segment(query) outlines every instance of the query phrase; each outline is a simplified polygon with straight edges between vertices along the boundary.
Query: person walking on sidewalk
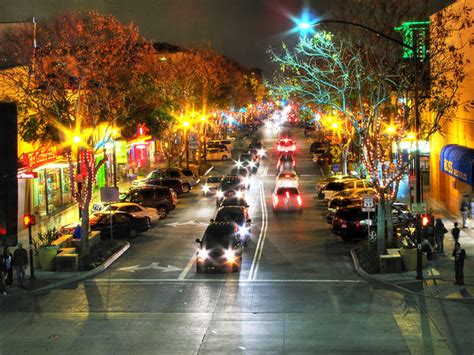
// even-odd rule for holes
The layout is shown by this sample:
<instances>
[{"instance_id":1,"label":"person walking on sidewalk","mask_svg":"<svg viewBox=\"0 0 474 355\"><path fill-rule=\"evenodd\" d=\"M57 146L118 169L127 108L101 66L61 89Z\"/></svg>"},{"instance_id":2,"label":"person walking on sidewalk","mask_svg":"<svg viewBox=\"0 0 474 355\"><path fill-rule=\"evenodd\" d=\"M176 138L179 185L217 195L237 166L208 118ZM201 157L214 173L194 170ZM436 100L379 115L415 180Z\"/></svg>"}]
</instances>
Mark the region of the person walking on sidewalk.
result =
<instances>
[{"instance_id":1,"label":"person walking on sidewalk","mask_svg":"<svg viewBox=\"0 0 474 355\"><path fill-rule=\"evenodd\" d=\"M3 254L3 258L5 266L6 271L5 269L6 274L5 283L6 286L9 287L12 285L13 281L13 270L12 259L12 255L9 251L6 241L4 243Z\"/></svg>"},{"instance_id":2,"label":"person walking on sidewalk","mask_svg":"<svg viewBox=\"0 0 474 355\"><path fill-rule=\"evenodd\" d=\"M14 251L13 258L13 263L15 268L17 280L19 286L22 286L24 281L25 281L25 271L26 267L28 264L28 257L27 252L23 247L22 243L18 243L18 248Z\"/></svg>"},{"instance_id":3,"label":"person walking on sidewalk","mask_svg":"<svg viewBox=\"0 0 474 355\"><path fill-rule=\"evenodd\" d=\"M435 239L439 255L444 253L444 236L448 231L445 227L441 219L437 217L434 229L434 231Z\"/></svg>"},{"instance_id":4,"label":"person walking on sidewalk","mask_svg":"<svg viewBox=\"0 0 474 355\"><path fill-rule=\"evenodd\" d=\"M463 224L463 228L467 228L467 219L471 208L470 204L468 200L468 195L465 195L461 203L460 209L462 216Z\"/></svg>"},{"instance_id":5,"label":"person walking on sidewalk","mask_svg":"<svg viewBox=\"0 0 474 355\"><path fill-rule=\"evenodd\" d=\"M460 286L464 285L464 275L463 270L464 266L464 262L466 255L465 250L461 248L460 243L457 242L453 251L453 255L455 264L455 280L456 278L455 284L460 285Z\"/></svg>"},{"instance_id":6,"label":"person walking on sidewalk","mask_svg":"<svg viewBox=\"0 0 474 355\"><path fill-rule=\"evenodd\" d=\"M457 222L454 222L454 227L451 232L452 235L455 243L458 243L459 238L460 234L460 230Z\"/></svg>"}]
</instances>

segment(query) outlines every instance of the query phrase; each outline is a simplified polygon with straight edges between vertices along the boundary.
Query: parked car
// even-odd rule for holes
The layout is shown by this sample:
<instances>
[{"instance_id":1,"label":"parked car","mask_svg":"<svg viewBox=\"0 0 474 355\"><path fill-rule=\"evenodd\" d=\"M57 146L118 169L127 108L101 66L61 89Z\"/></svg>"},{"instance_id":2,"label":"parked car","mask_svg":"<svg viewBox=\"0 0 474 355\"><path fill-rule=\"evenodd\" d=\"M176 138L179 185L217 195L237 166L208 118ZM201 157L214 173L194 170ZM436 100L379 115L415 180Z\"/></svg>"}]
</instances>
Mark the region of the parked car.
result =
<instances>
[{"instance_id":1,"label":"parked car","mask_svg":"<svg viewBox=\"0 0 474 355\"><path fill-rule=\"evenodd\" d=\"M121 202L133 202L141 205L145 207L151 207L156 208L161 218L165 218L168 212L176 208L177 200L176 194L168 187L154 186L141 186L143 187L138 187L131 190L121 199Z\"/></svg>"},{"instance_id":2,"label":"parked car","mask_svg":"<svg viewBox=\"0 0 474 355\"><path fill-rule=\"evenodd\" d=\"M226 206L220 207L214 219L211 219L211 223L214 222L235 222L238 226L238 234L243 243L246 247L251 236L251 220L248 211L248 207L244 206L234 205L232 206Z\"/></svg>"},{"instance_id":3,"label":"parked car","mask_svg":"<svg viewBox=\"0 0 474 355\"><path fill-rule=\"evenodd\" d=\"M291 187L277 187L273 193L272 198L273 208L273 212L276 213L282 211L296 211L302 214L303 203L301 194L298 188Z\"/></svg>"},{"instance_id":4,"label":"parked car","mask_svg":"<svg viewBox=\"0 0 474 355\"><path fill-rule=\"evenodd\" d=\"M206 150L206 160L209 161L215 161L219 160L225 161L231 158L231 155L229 151L223 148L213 147L208 147Z\"/></svg>"},{"instance_id":5,"label":"parked car","mask_svg":"<svg viewBox=\"0 0 474 355\"><path fill-rule=\"evenodd\" d=\"M213 139L208 141L208 146L217 145L223 145L227 148L225 149L230 152L232 150L233 146L233 141L229 139Z\"/></svg>"},{"instance_id":6,"label":"parked car","mask_svg":"<svg viewBox=\"0 0 474 355\"><path fill-rule=\"evenodd\" d=\"M242 260L242 244L238 234L238 226L232 222L215 222L208 225L206 230L202 239L195 239L199 246L196 256L196 271L201 272L209 270L219 270L223 269L234 272L239 272Z\"/></svg>"},{"instance_id":7,"label":"parked car","mask_svg":"<svg viewBox=\"0 0 474 355\"><path fill-rule=\"evenodd\" d=\"M152 179L148 180L146 185L159 186L169 187L170 188L179 195L183 194L185 192L183 186L183 185L180 180L176 179L171 179L159 178L157 179Z\"/></svg>"},{"instance_id":8,"label":"parked car","mask_svg":"<svg viewBox=\"0 0 474 355\"><path fill-rule=\"evenodd\" d=\"M120 203L113 203L105 207L102 211L105 212L113 211L124 212L131 214L134 217L139 219L144 218L148 220L149 224L155 223L161 218L156 208L144 207L138 204L134 203L118 202Z\"/></svg>"},{"instance_id":9,"label":"parked car","mask_svg":"<svg viewBox=\"0 0 474 355\"><path fill-rule=\"evenodd\" d=\"M341 181L334 181L329 183L322 189L322 193L320 197L326 202L330 200L336 193L347 189L360 188L372 188L373 184L371 181L362 179L348 179Z\"/></svg>"},{"instance_id":10,"label":"parked car","mask_svg":"<svg viewBox=\"0 0 474 355\"><path fill-rule=\"evenodd\" d=\"M354 203L352 204L360 203L363 195L372 195L375 199L377 196L377 191L373 188L351 188L340 191L334 194L331 199L328 200L328 206L333 199L340 198L346 198L352 201Z\"/></svg>"},{"instance_id":11,"label":"parked car","mask_svg":"<svg viewBox=\"0 0 474 355\"><path fill-rule=\"evenodd\" d=\"M347 180L358 179L358 177L353 175L343 174L339 174L339 173L330 176L324 179L317 183L315 189L316 189L316 193L320 196L320 199L323 199L324 196L321 197L322 190L326 187L328 183L335 181L340 181Z\"/></svg>"},{"instance_id":12,"label":"parked car","mask_svg":"<svg viewBox=\"0 0 474 355\"><path fill-rule=\"evenodd\" d=\"M137 180L132 183L132 188L145 185L151 180L162 179L175 179L179 180L182 184L183 192L186 193L190 191L199 181L199 180L195 175L190 169L184 169L171 168L163 170L155 170L149 173L145 179L141 179Z\"/></svg>"},{"instance_id":13,"label":"parked car","mask_svg":"<svg viewBox=\"0 0 474 355\"><path fill-rule=\"evenodd\" d=\"M211 194L215 194L219 188L222 177L220 176L215 176L209 175L211 176L207 176L204 180L204 183L202 187L203 195L206 196Z\"/></svg>"},{"instance_id":14,"label":"parked car","mask_svg":"<svg viewBox=\"0 0 474 355\"><path fill-rule=\"evenodd\" d=\"M337 210L332 221L332 232L341 236L342 240L356 239L369 237L372 241L377 237L376 212L368 212L362 211L362 206L348 206L348 207ZM402 227L407 228L415 228L415 218L403 203L394 203L392 206L392 224L395 231Z\"/></svg>"},{"instance_id":15,"label":"parked car","mask_svg":"<svg viewBox=\"0 0 474 355\"><path fill-rule=\"evenodd\" d=\"M129 213L121 211L107 211L105 212L98 212L91 215L89 221L91 231L100 231L101 235L100 234L101 240L110 239L113 234L113 238L135 238L139 233L147 231L150 227L150 219L147 217L136 217ZM78 222L60 227L60 232L63 234L72 234L74 229L81 222ZM112 218L112 224L111 221L111 216Z\"/></svg>"},{"instance_id":16,"label":"parked car","mask_svg":"<svg viewBox=\"0 0 474 355\"><path fill-rule=\"evenodd\" d=\"M208 142L207 146L207 150L214 148L216 149L220 149L226 152L229 156L231 155L231 151L227 148L227 146L223 144L215 143L209 144Z\"/></svg>"},{"instance_id":17,"label":"parked car","mask_svg":"<svg viewBox=\"0 0 474 355\"><path fill-rule=\"evenodd\" d=\"M278 175L276 179L276 187L294 187L298 188L299 184L299 178L295 170L290 170L288 171L283 171L279 174Z\"/></svg>"}]
</instances>

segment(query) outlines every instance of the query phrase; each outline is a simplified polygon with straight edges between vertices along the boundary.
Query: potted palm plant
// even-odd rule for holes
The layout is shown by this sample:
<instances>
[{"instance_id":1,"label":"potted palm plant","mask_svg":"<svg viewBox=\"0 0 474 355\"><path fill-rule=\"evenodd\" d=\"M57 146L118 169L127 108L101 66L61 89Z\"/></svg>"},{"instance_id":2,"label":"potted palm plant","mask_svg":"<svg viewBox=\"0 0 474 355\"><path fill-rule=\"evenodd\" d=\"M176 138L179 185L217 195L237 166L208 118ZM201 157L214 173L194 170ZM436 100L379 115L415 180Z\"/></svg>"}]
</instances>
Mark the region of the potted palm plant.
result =
<instances>
[{"instance_id":1,"label":"potted palm plant","mask_svg":"<svg viewBox=\"0 0 474 355\"><path fill-rule=\"evenodd\" d=\"M58 235L58 231L56 227L47 229L45 232L39 232L33 243L33 247L37 252L37 258L40 266L43 270L50 271L54 270L54 259L57 254L57 247L50 244L56 239Z\"/></svg>"}]
</instances>

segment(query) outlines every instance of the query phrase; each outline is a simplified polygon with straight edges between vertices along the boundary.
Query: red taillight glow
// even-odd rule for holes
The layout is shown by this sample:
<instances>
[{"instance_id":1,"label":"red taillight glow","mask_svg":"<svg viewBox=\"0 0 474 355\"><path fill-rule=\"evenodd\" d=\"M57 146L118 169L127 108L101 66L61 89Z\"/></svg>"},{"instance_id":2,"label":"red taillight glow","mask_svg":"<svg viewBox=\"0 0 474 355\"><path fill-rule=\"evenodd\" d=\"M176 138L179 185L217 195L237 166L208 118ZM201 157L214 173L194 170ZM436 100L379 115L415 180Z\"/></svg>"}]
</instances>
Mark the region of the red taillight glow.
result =
<instances>
[{"instance_id":1,"label":"red taillight glow","mask_svg":"<svg viewBox=\"0 0 474 355\"><path fill-rule=\"evenodd\" d=\"M296 150L296 146L297 145L293 144L292 149L294 152Z\"/></svg>"},{"instance_id":2,"label":"red taillight glow","mask_svg":"<svg viewBox=\"0 0 474 355\"><path fill-rule=\"evenodd\" d=\"M276 205L278 204L278 196L277 195L273 195L273 204Z\"/></svg>"},{"instance_id":3,"label":"red taillight glow","mask_svg":"<svg viewBox=\"0 0 474 355\"><path fill-rule=\"evenodd\" d=\"M282 147L279 145L278 144L277 150L280 151L282 150Z\"/></svg>"},{"instance_id":4,"label":"red taillight glow","mask_svg":"<svg viewBox=\"0 0 474 355\"><path fill-rule=\"evenodd\" d=\"M293 168L296 164L296 162L294 159L292 162Z\"/></svg>"},{"instance_id":5,"label":"red taillight glow","mask_svg":"<svg viewBox=\"0 0 474 355\"><path fill-rule=\"evenodd\" d=\"M298 195L297 198L297 202L300 207L302 204L302 199L300 195Z\"/></svg>"},{"instance_id":6,"label":"red taillight glow","mask_svg":"<svg viewBox=\"0 0 474 355\"><path fill-rule=\"evenodd\" d=\"M290 197L289 191L286 191L286 198L289 199Z\"/></svg>"},{"instance_id":7,"label":"red taillight glow","mask_svg":"<svg viewBox=\"0 0 474 355\"><path fill-rule=\"evenodd\" d=\"M277 169L280 165L281 163L280 159L277 163Z\"/></svg>"},{"instance_id":8,"label":"red taillight glow","mask_svg":"<svg viewBox=\"0 0 474 355\"><path fill-rule=\"evenodd\" d=\"M361 226L361 224L359 220L356 220L355 222L355 226L356 228L360 228Z\"/></svg>"}]
</instances>

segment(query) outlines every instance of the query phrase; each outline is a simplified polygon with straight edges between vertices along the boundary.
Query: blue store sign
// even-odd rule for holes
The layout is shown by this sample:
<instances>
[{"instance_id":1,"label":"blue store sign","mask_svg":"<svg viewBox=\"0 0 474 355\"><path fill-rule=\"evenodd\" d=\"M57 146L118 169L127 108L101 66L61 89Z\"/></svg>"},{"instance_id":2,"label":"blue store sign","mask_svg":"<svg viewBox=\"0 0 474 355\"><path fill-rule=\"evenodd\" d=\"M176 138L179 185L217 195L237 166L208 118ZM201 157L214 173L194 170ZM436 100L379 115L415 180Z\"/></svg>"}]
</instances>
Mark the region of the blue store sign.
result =
<instances>
[{"instance_id":1,"label":"blue store sign","mask_svg":"<svg viewBox=\"0 0 474 355\"><path fill-rule=\"evenodd\" d=\"M470 185L474 185L473 162L474 164L474 149L453 144L443 146L440 156L440 170Z\"/></svg>"}]
</instances>

